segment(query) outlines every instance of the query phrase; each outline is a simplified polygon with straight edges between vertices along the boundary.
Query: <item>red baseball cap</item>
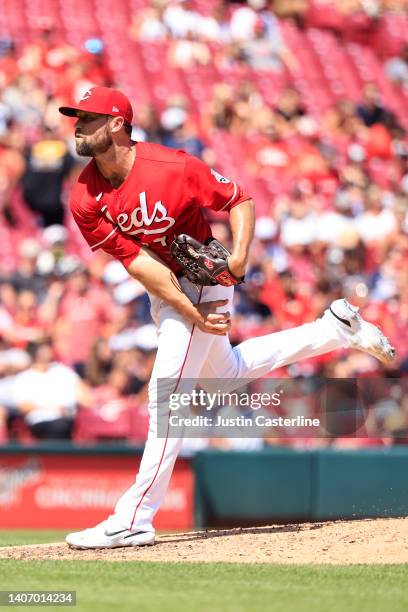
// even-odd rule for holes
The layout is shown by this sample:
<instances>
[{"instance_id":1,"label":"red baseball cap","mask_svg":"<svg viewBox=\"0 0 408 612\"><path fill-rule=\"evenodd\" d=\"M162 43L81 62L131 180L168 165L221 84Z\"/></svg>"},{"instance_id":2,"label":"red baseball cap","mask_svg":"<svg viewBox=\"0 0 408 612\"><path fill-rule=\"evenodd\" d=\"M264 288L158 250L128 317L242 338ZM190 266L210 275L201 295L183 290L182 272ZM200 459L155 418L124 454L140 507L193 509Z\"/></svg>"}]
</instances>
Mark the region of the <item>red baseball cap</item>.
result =
<instances>
[{"instance_id":1,"label":"red baseball cap","mask_svg":"<svg viewBox=\"0 0 408 612\"><path fill-rule=\"evenodd\" d=\"M124 94L117 90L108 87L98 86L87 90L82 96L77 106L69 107L60 107L59 112L64 115L72 117L77 116L78 111L82 111L91 113L104 114L123 117L126 123L132 124L133 114L132 106L129 100Z\"/></svg>"}]
</instances>

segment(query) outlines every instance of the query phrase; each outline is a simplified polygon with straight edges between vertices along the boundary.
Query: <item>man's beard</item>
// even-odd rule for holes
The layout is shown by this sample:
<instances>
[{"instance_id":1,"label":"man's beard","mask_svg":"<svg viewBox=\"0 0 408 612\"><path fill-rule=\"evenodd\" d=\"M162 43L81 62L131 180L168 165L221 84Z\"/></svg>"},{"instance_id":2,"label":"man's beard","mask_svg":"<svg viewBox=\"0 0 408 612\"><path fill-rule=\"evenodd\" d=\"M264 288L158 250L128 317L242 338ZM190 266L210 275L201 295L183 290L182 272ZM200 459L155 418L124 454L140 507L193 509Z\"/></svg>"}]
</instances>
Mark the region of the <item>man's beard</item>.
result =
<instances>
[{"instance_id":1,"label":"man's beard","mask_svg":"<svg viewBox=\"0 0 408 612\"><path fill-rule=\"evenodd\" d=\"M83 137L80 141L76 141L76 151L79 156L90 157L94 157L101 154L105 153L113 144L113 140L111 135L107 129L102 136L94 142L88 137Z\"/></svg>"}]
</instances>

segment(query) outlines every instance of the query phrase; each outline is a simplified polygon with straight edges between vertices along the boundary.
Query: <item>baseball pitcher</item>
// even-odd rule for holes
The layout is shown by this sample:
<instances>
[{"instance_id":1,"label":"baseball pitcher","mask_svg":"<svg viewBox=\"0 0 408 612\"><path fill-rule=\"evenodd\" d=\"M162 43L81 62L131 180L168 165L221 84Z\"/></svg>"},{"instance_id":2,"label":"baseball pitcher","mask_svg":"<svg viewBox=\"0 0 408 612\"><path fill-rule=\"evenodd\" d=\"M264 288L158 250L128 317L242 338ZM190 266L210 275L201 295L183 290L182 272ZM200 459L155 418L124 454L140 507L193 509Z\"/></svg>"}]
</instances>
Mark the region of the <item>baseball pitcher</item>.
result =
<instances>
[{"instance_id":1,"label":"baseball pitcher","mask_svg":"<svg viewBox=\"0 0 408 612\"><path fill-rule=\"evenodd\" d=\"M85 93L76 107L60 107L61 114L75 117L75 137L77 154L91 158L71 191L70 205L74 218L92 251L102 249L120 261L131 275L145 286L151 301L151 314L158 328L158 351L149 387L149 433L139 471L134 484L120 498L111 516L95 527L67 535L66 541L73 548L107 548L154 544L153 519L164 498L182 440L173 436L157 437L157 379L171 379L173 394L179 391L184 380L217 379L217 391L233 391L232 378L239 388L241 379L261 377L274 369L342 347L349 347L368 352L384 362L394 359L394 349L378 328L363 320L354 307L344 300L336 300L319 320L292 329L251 339L232 349L228 337L234 286L243 279L254 228L254 204L238 184L209 169L203 162L185 153L146 142L133 142L131 138L132 107L127 97L119 91L103 87L94 87ZM232 254L212 238L210 227L203 213L204 208L228 212L233 239Z\"/></svg>"}]
</instances>

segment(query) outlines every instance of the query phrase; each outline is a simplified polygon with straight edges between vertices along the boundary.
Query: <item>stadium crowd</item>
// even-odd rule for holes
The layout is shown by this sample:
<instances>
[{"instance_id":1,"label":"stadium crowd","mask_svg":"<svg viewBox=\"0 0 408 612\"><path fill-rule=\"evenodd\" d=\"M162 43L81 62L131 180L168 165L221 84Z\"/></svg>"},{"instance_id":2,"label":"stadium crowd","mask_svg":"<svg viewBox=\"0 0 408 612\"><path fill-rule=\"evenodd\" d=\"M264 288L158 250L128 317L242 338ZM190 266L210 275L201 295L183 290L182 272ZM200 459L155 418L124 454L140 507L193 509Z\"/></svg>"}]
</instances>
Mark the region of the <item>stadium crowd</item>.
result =
<instances>
[{"instance_id":1,"label":"stadium crowd","mask_svg":"<svg viewBox=\"0 0 408 612\"><path fill-rule=\"evenodd\" d=\"M316 113L312 91L305 97L296 77L304 68L286 34L288 22L295 33L321 28L322 35L335 36L340 47L356 40L375 54L383 32L382 19L392 13L407 19L407 4L399 0L285 1L250 0L244 3L154 0L136 12L125 35L142 48L154 42L164 50L167 64L185 79L207 75L209 96L199 109L184 89L160 104L156 98L135 106L134 140L151 140L190 152L246 186L259 208L246 283L237 290L231 342L312 321L334 299L342 295L360 307L365 318L381 326L398 350L397 362L387 370L365 353L339 352L273 372L273 377L405 377L408 369L408 167L407 115L403 107L389 107L384 100L383 78L405 102L408 96L408 39L378 52L382 73L377 81L367 80L359 98L336 95ZM102 251L91 256L66 210L70 186L84 165L75 153L71 120L62 120L57 107L75 100L92 85L117 85L113 64L101 38L87 39L81 49L70 44L49 24L23 45L2 34L0 49L0 440L73 439L78 441L115 440L143 441L147 430L147 383L155 356L156 338L144 289ZM391 400L383 392L366 427L372 443L403 440L408 427L406 396L396 389ZM213 234L228 246L231 238L226 217L213 216ZM280 84L272 99L266 95L261 80L271 76ZM217 82L213 74L232 73L235 78ZM213 444L239 444L219 439ZM291 443L308 443L299 437Z\"/></svg>"}]
</instances>

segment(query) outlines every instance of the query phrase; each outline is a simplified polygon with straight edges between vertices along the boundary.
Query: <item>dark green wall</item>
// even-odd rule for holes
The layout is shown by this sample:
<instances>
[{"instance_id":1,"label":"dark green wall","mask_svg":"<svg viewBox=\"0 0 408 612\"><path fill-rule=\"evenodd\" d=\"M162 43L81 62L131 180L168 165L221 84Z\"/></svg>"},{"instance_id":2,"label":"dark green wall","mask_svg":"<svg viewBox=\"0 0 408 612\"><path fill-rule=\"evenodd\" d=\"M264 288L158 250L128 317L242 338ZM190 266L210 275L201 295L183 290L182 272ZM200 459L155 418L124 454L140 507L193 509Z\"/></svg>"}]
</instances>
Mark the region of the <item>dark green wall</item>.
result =
<instances>
[{"instance_id":1,"label":"dark green wall","mask_svg":"<svg viewBox=\"0 0 408 612\"><path fill-rule=\"evenodd\" d=\"M408 515L408 448L400 448L347 451L332 450L298 451L290 449L269 449L255 453L214 451L198 453L194 460L194 467L196 475L196 522L198 526L216 526L234 524L257 524L270 521L278 522Z\"/></svg>"},{"instance_id":2,"label":"dark green wall","mask_svg":"<svg viewBox=\"0 0 408 612\"><path fill-rule=\"evenodd\" d=\"M310 516L312 504L310 480L311 476L311 455L280 450L247 453L205 452L197 454L193 462L196 477L196 519L199 525L218 524L219 519L237 523L244 517L251 517L252 522L261 522L265 519L285 516L291 520L305 520Z\"/></svg>"},{"instance_id":3,"label":"dark green wall","mask_svg":"<svg viewBox=\"0 0 408 612\"><path fill-rule=\"evenodd\" d=\"M314 454L314 479L316 483L315 492L313 498L313 519L403 516L408 515L408 449L402 448L368 450L361 451L320 451Z\"/></svg>"}]
</instances>

